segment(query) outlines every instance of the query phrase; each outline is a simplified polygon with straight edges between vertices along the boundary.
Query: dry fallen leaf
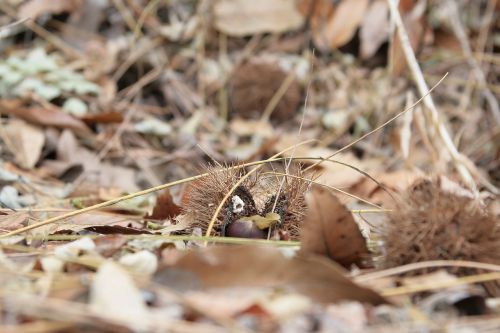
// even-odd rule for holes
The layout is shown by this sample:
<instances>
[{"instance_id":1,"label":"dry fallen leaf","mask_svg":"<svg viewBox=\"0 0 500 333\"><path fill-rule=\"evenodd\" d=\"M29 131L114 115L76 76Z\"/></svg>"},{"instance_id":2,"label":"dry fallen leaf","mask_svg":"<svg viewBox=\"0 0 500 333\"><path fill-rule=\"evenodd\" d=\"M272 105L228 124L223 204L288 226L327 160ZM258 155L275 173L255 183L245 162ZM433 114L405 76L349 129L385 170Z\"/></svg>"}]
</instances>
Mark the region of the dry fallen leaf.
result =
<instances>
[{"instance_id":1,"label":"dry fallen leaf","mask_svg":"<svg viewBox=\"0 0 500 333\"><path fill-rule=\"evenodd\" d=\"M107 258L111 256L118 251L126 244L128 240L126 236L122 234L112 234L110 235L106 235L95 238L94 242L96 246L96 252L103 256Z\"/></svg>"},{"instance_id":2,"label":"dry fallen leaf","mask_svg":"<svg viewBox=\"0 0 500 333\"><path fill-rule=\"evenodd\" d=\"M382 44L388 40L389 34L389 9L386 0L377 0L369 6L361 24L360 33L360 54L362 59L367 59L373 56Z\"/></svg>"},{"instance_id":3,"label":"dry fallen leaf","mask_svg":"<svg viewBox=\"0 0 500 333\"><path fill-rule=\"evenodd\" d=\"M124 324L137 331L147 331L151 321L149 312L139 290L134 284L133 280L127 272L116 264L110 261L101 265L96 274L91 288L90 301L91 307L93 311L108 318Z\"/></svg>"},{"instance_id":4,"label":"dry fallen leaf","mask_svg":"<svg viewBox=\"0 0 500 333\"><path fill-rule=\"evenodd\" d=\"M30 215L26 212L13 212L13 213L2 215L0 215L0 230L4 231L8 231L17 229L22 227L26 225L30 218Z\"/></svg>"},{"instance_id":5,"label":"dry fallen leaf","mask_svg":"<svg viewBox=\"0 0 500 333\"><path fill-rule=\"evenodd\" d=\"M372 313L367 311L366 307L359 303L355 302L346 302L339 304L332 304L327 307L325 316L324 325L321 329L325 332L365 332L369 330L368 325L369 321L372 317Z\"/></svg>"},{"instance_id":6,"label":"dry fallen leaf","mask_svg":"<svg viewBox=\"0 0 500 333\"><path fill-rule=\"evenodd\" d=\"M54 231L52 232L68 231L70 230L76 232L87 230L104 234L120 233L125 234L135 234L150 233L146 230L143 230L143 224L138 221L134 220L131 216L108 212L97 212L90 212L86 214L77 215L67 220L67 223L57 225L53 227Z\"/></svg>"},{"instance_id":7,"label":"dry fallen leaf","mask_svg":"<svg viewBox=\"0 0 500 333\"><path fill-rule=\"evenodd\" d=\"M244 313L249 309L259 305L263 302L265 291L259 291L256 289L248 290L248 288L242 288L237 290L233 290L229 293L224 290L213 290L209 292L203 291L192 291L185 295L185 299L192 305L201 310L208 315L220 318L234 318Z\"/></svg>"},{"instance_id":8,"label":"dry fallen leaf","mask_svg":"<svg viewBox=\"0 0 500 333\"><path fill-rule=\"evenodd\" d=\"M349 152L337 154L330 161L337 161L341 163L327 161L322 163L315 168L318 170L319 175L317 179L316 179L319 183L339 188L347 188L359 182L365 178L363 174L355 169L356 168L370 173L366 159L362 161L353 154ZM322 158L328 158L334 151L328 148L320 147L307 149L304 155L296 155ZM309 161L305 161L305 163L312 163Z\"/></svg>"},{"instance_id":9,"label":"dry fallen leaf","mask_svg":"<svg viewBox=\"0 0 500 333\"><path fill-rule=\"evenodd\" d=\"M308 17L313 35L320 33L321 29L323 29L326 24L331 18L335 10L335 6L333 1L329 0L299 0L297 7L302 14Z\"/></svg>"},{"instance_id":10,"label":"dry fallen leaf","mask_svg":"<svg viewBox=\"0 0 500 333\"><path fill-rule=\"evenodd\" d=\"M259 317L265 320L286 320L295 317L312 310L314 306L310 299L303 295L295 293L269 293L266 289L248 288L237 288L229 290L219 289L208 292L191 292L184 296L186 300L197 309L201 310L205 314L218 318L226 318L230 319L248 315L257 318Z\"/></svg>"},{"instance_id":11,"label":"dry fallen leaf","mask_svg":"<svg viewBox=\"0 0 500 333\"><path fill-rule=\"evenodd\" d=\"M207 288L242 287L248 286L257 287L271 287L288 288L301 293L319 302L336 302L342 300L352 300L374 304L382 304L387 302L384 298L372 290L357 285L346 277L343 269L327 259L312 255L306 255L291 257L284 256L279 249L266 247L252 246L215 246L201 250L189 252L181 256L175 263L168 266L156 275L155 280L178 290L200 286Z\"/></svg>"},{"instance_id":12,"label":"dry fallen leaf","mask_svg":"<svg viewBox=\"0 0 500 333\"><path fill-rule=\"evenodd\" d=\"M5 142L13 154L18 165L24 168L29 169L33 168L39 159L45 142L45 136L43 132L40 128L30 125L21 120L13 119L4 127L5 133Z\"/></svg>"},{"instance_id":13,"label":"dry fallen leaf","mask_svg":"<svg viewBox=\"0 0 500 333\"><path fill-rule=\"evenodd\" d=\"M394 194L401 193L416 179L423 174L421 172L413 170L400 170L392 172L380 172L371 175L377 180L378 184L367 178L364 179L352 187L348 192L352 193L384 208L391 207L394 203ZM384 187L383 189L380 185Z\"/></svg>"},{"instance_id":14,"label":"dry fallen leaf","mask_svg":"<svg viewBox=\"0 0 500 333\"><path fill-rule=\"evenodd\" d=\"M306 195L306 200L308 205L308 209L301 233L301 251L304 253L312 253L326 256L344 266L349 268L353 263L361 267L370 254L360 230L351 213L339 200L336 196L326 190L319 187L313 187L312 191Z\"/></svg>"},{"instance_id":15,"label":"dry fallen leaf","mask_svg":"<svg viewBox=\"0 0 500 333\"><path fill-rule=\"evenodd\" d=\"M174 203L172 196L168 190L166 190L159 195L155 206L151 215L144 216L147 219L153 219L162 220L175 217L181 213L181 207Z\"/></svg>"},{"instance_id":16,"label":"dry fallen leaf","mask_svg":"<svg viewBox=\"0 0 500 333\"><path fill-rule=\"evenodd\" d=\"M220 0L214 5L215 25L218 30L228 35L237 37L261 33L278 33L296 29L300 27L304 21L304 17L298 12L294 1L286 0L255 0L251 1L243 0Z\"/></svg>"},{"instance_id":17,"label":"dry fallen leaf","mask_svg":"<svg viewBox=\"0 0 500 333\"><path fill-rule=\"evenodd\" d=\"M83 122L76 118L55 107L51 111L41 107L25 107L17 100L0 100L0 113L16 116L32 123L45 126L51 126L70 129L74 131L78 134L87 136L92 134L88 127Z\"/></svg>"},{"instance_id":18,"label":"dry fallen leaf","mask_svg":"<svg viewBox=\"0 0 500 333\"><path fill-rule=\"evenodd\" d=\"M81 146L72 131L68 130L64 130L61 134L57 143L56 152L58 160L66 162L72 165L82 165L86 171L90 170L94 171L99 169L100 161L96 154L90 150L85 148Z\"/></svg>"},{"instance_id":19,"label":"dry fallen leaf","mask_svg":"<svg viewBox=\"0 0 500 333\"><path fill-rule=\"evenodd\" d=\"M131 271L137 274L144 275L148 275L152 274L157 270L158 264L158 260L156 255L151 252L146 250L144 250L134 253L125 254L119 259L119 263Z\"/></svg>"},{"instance_id":20,"label":"dry fallen leaf","mask_svg":"<svg viewBox=\"0 0 500 333\"><path fill-rule=\"evenodd\" d=\"M70 165L82 165L87 173L86 180L92 183L96 183L105 188L114 187L131 192L138 190L135 180L136 173L134 169L115 165L109 163L101 162L96 153L82 146L72 132L68 130L64 130L59 138L56 149L58 160L66 162Z\"/></svg>"},{"instance_id":21,"label":"dry fallen leaf","mask_svg":"<svg viewBox=\"0 0 500 333\"><path fill-rule=\"evenodd\" d=\"M337 48L344 45L351 40L363 19L365 13L368 6L368 0L343 0L335 8L333 13L323 25L318 25L318 29L313 32L313 39L318 48L325 50Z\"/></svg>"},{"instance_id":22,"label":"dry fallen leaf","mask_svg":"<svg viewBox=\"0 0 500 333\"><path fill-rule=\"evenodd\" d=\"M20 19L27 18L36 19L41 16L47 14L59 14L65 12L71 12L75 10L82 4L82 0L30 0L19 7L18 16Z\"/></svg>"}]
</instances>

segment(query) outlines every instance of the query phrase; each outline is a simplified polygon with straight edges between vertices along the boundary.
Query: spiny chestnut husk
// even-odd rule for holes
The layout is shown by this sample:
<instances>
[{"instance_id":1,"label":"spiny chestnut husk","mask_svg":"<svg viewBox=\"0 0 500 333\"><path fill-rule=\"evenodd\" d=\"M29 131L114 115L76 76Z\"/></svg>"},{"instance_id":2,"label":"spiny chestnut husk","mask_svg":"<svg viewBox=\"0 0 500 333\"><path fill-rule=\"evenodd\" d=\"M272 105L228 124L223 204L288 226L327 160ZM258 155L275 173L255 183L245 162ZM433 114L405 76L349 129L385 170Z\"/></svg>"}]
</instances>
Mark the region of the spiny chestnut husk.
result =
<instances>
[{"instance_id":1,"label":"spiny chestnut husk","mask_svg":"<svg viewBox=\"0 0 500 333\"><path fill-rule=\"evenodd\" d=\"M485 204L471 192L444 176L439 177L418 179L408 188L401 201L389 215L389 220L383 233L384 255L382 259L383 266L392 267L412 263L431 260L463 260L495 264L500 266L500 223L497 217L490 213ZM449 268L452 273L460 275L481 273L477 270L461 268ZM500 295L500 283L486 283L485 288L493 295Z\"/></svg>"},{"instance_id":2,"label":"spiny chestnut husk","mask_svg":"<svg viewBox=\"0 0 500 333\"><path fill-rule=\"evenodd\" d=\"M263 110L265 110L275 94L290 74L283 70L277 62L267 61L263 59L254 59L237 67L236 67L229 81L229 93L232 112L244 118L251 119L259 119ZM270 118L283 121L293 117L296 111L300 107L302 93L300 84L296 79L292 79L291 83L276 106Z\"/></svg>"},{"instance_id":3,"label":"spiny chestnut husk","mask_svg":"<svg viewBox=\"0 0 500 333\"><path fill-rule=\"evenodd\" d=\"M309 186L309 181L304 178L298 167L291 175L285 177L285 181L280 190L280 180L270 176L264 177L262 172L258 172L245 179L234 191L229 197L218 216L213 231L213 235L252 238L267 238L268 234L273 235L285 235L291 239L298 239L299 235L300 225L306 207L304 196ZM191 222L193 227L200 227L205 234L209 223L226 194L232 189L245 173L243 168L226 167L220 170L210 166L208 170L209 175L192 183L184 205L184 213L187 219ZM241 221L252 217L259 218L273 212L279 214L279 222L270 226L271 230L267 229L262 230L253 225L248 221Z\"/></svg>"}]
</instances>

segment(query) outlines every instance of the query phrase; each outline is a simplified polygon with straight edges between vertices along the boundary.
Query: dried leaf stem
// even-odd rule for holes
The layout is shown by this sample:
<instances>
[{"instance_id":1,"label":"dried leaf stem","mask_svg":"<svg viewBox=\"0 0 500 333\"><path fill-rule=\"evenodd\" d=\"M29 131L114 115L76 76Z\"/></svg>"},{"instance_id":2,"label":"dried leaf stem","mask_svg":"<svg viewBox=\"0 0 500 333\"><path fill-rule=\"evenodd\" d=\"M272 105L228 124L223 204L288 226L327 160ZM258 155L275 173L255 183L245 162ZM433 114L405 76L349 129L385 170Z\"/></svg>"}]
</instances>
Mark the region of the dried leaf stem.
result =
<instances>
[{"instance_id":1,"label":"dried leaf stem","mask_svg":"<svg viewBox=\"0 0 500 333\"><path fill-rule=\"evenodd\" d=\"M360 275L354 278L356 282L362 283L377 279L405 273L410 271L430 268L449 267L457 267L472 268L497 272L500 272L500 265L479 262L460 260L434 260L432 261L427 261L408 264L396 267Z\"/></svg>"},{"instance_id":2,"label":"dried leaf stem","mask_svg":"<svg viewBox=\"0 0 500 333\"><path fill-rule=\"evenodd\" d=\"M3 26L0 26L0 40L4 38L8 35L9 31L10 30L19 25L22 24L28 20L30 19L28 18L24 18Z\"/></svg>"},{"instance_id":3,"label":"dried leaf stem","mask_svg":"<svg viewBox=\"0 0 500 333\"><path fill-rule=\"evenodd\" d=\"M414 293L433 290L439 290L439 289L463 285L468 284L500 280L500 272L493 272L489 273L479 274L461 277L456 279L457 280L439 282L433 281L431 283L423 284L418 284L398 287L386 289L380 292L382 295L387 297L391 296L395 296Z\"/></svg>"},{"instance_id":4,"label":"dried leaf stem","mask_svg":"<svg viewBox=\"0 0 500 333\"><path fill-rule=\"evenodd\" d=\"M124 237L130 240L135 239L160 240L171 241L197 241L217 243L221 243L245 245L269 245L281 247L296 247L300 246L300 241L283 241L277 240L255 239L230 237L208 236L210 237L202 236L180 235L124 235ZM31 239L40 239L50 241L70 241L80 239L85 237L89 237L93 239L103 235L68 235L60 234L58 235L51 235L44 237L34 237ZM10 245L0 245L0 248L8 248L13 247Z\"/></svg>"}]
</instances>

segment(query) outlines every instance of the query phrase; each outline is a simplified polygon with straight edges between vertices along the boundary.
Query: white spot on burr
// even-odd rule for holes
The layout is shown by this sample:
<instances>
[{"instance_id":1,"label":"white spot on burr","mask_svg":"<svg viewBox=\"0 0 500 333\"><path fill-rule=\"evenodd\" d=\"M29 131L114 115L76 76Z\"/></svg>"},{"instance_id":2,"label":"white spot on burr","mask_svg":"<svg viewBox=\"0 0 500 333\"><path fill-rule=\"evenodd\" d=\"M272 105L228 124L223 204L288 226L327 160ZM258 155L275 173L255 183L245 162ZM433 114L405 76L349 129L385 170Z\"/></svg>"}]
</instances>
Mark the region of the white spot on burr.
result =
<instances>
[{"instance_id":1,"label":"white spot on burr","mask_svg":"<svg viewBox=\"0 0 500 333\"><path fill-rule=\"evenodd\" d=\"M233 204L232 212L235 213L239 213L243 212L245 204L241 198L237 195L234 195L232 198L232 206Z\"/></svg>"}]
</instances>

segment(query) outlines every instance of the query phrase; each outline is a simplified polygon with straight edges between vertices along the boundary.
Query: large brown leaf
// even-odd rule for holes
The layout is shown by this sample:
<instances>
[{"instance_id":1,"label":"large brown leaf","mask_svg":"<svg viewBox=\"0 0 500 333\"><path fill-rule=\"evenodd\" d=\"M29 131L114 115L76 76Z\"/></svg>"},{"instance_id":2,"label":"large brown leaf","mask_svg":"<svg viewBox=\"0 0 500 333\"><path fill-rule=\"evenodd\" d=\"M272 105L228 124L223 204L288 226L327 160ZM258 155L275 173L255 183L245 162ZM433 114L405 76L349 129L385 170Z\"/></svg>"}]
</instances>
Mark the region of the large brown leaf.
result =
<instances>
[{"instance_id":1,"label":"large brown leaf","mask_svg":"<svg viewBox=\"0 0 500 333\"><path fill-rule=\"evenodd\" d=\"M305 255L290 257L284 256L279 249L267 247L253 246L215 246L201 250L192 251L180 256L176 262L159 271L155 278L156 281L178 290L188 287L199 286L207 288L234 287L277 287L290 289L301 293L316 301L328 303L344 300L351 300L374 304L386 303L385 299L373 290L359 286L345 276L345 271L334 263L324 258L312 255Z\"/></svg>"},{"instance_id":2,"label":"large brown leaf","mask_svg":"<svg viewBox=\"0 0 500 333\"><path fill-rule=\"evenodd\" d=\"M313 36L313 40L316 46L323 50L335 49L348 43L354 36L362 21L369 2L368 0L344 0L334 7L331 1L321 1L312 7L312 15L311 19ZM302 1L301 8L307 8L305 4L311 1Z\"/></svg>"},{"instance_id":3,"label":"large brown leaf","mask_svg":"<svg viewBox=\"0 0 500 333\"><path fill-rule=\"evenodd\" d=\"M326 190L319 187L314 187L306 197L308 208L301 235L301 251L304 253L312 253L326 256L344 266L349 268L353 263L363 267L364 259L367 259L369 255L365 240L360 231L350 211L331 193Z\"/></svg>"}]
</instances>

